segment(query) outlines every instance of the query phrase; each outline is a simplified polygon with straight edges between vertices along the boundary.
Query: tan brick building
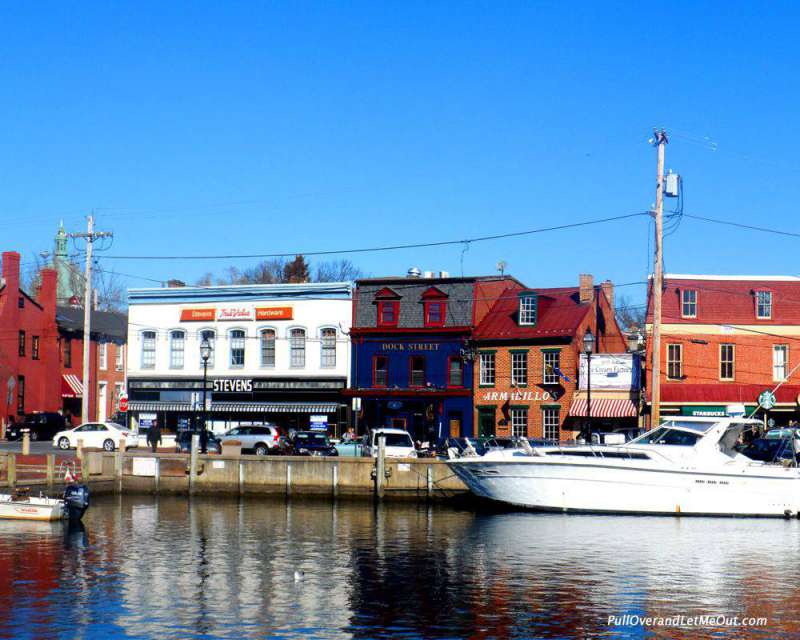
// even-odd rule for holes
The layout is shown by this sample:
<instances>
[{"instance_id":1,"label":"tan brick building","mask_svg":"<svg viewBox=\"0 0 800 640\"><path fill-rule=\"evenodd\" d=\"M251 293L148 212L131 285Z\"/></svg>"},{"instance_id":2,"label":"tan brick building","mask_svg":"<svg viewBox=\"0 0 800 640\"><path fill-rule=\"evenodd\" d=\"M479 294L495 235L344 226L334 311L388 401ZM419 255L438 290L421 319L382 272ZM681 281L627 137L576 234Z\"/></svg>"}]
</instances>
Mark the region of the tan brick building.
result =
<instances>
[{"instance_id":1,"label":"tan brick building","mask_svg":"<svg viewBox=\"0 0 800 640\"><path fill-rule=\"evenodd\" d=\"M562 440L574 439L580 431L582 416L569 415L574 401L577 397L578 369L583 337L588 329L596 338L595 351L599 353L625 352L625 342L614 316L612 283L607 281L596 287L591 275L583 274L578 287L539 289L527 289L520 286L508 287L474 331L475 364L474 383L475 422L479 436L521 436ZM624 407L629 413L635 409L629 399Z\"/></svg>"}]
</instances>

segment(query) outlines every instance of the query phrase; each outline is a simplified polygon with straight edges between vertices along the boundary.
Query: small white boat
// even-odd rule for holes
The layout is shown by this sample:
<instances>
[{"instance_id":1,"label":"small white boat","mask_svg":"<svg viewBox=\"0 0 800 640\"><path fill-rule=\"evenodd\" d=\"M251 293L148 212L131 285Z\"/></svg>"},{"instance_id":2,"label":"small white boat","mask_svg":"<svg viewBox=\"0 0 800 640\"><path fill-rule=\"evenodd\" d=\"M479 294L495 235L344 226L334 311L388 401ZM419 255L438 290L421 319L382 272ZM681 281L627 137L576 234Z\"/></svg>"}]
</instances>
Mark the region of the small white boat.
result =
<instances>
[{"instance_id":1,"label":"small white boat","mask_svg":"<svg viewBox=\"0 0 800 640\"><path fill-rule=\"evenodd\" d=\"M798 516L800 512L800 470L796 462L772 463L755 461L739 453L734 447L744 431L760 425L759 421L740 418L681 418L668 419L659 427L624 445L587 445L541 447L491 452L481 457L471 456L446 461L454 473L478 496L520 507L551 511L636 514L744 516Z\"/></svg>"},{"instance_id":2,"label":"small white boat","mask_svg":"<svg viewBox=\"0 0 800 640\"><path fill-rule=\"evenodd\" d=\"M69 520L76 521L81 519L89 505L89 490L85 485L71 485L66 488L63 498L52 498L42 495L38 496L30 496L27 491L20 490L10 494L0 494L0 518L5 519L45 521Z\"/></svg>"}]
</instances>

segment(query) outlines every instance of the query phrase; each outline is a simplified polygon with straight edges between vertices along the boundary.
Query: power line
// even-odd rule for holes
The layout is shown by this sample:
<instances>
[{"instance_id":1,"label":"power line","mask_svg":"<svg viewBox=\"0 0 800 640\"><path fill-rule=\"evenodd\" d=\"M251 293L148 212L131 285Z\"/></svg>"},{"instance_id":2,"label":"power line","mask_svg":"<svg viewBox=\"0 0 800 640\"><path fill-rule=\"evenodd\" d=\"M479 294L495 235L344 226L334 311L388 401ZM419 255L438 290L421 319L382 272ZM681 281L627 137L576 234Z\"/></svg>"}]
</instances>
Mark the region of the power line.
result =
<instances>
[{"instance_id":1,"label":"power line","mask_svg":"<svg viewBox=\"0 0 800 640\"><path fill-rule=\"evenodd\" d=\"M800 238L800 233L781 230L740 223L713 218L689 214L683 214L684 217L703 221L718 224L762 232L791 237Z\"/></svg>"}]
</instances>

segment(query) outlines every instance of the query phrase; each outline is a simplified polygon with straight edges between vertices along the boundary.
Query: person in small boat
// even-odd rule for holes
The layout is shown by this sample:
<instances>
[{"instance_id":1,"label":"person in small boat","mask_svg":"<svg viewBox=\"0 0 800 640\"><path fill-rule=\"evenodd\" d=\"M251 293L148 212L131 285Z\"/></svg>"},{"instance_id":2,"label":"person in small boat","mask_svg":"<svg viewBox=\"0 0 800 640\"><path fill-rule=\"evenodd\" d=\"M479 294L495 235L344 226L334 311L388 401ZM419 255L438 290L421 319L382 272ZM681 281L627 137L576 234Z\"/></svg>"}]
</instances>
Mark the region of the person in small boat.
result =
<instances>
[{"instance_id":1,"label":"person in small boat","mask_svg":"<svg viewBox=\"0 0 800 640\"><path fill-rule=\"evenodd\" d=\"M148 431L147 437L147 441L151 448L154 453L157 451L157 447L162 441L160 428L158 425L157 421L154 421L152 425Z\"/></svg>"}]
</instances>

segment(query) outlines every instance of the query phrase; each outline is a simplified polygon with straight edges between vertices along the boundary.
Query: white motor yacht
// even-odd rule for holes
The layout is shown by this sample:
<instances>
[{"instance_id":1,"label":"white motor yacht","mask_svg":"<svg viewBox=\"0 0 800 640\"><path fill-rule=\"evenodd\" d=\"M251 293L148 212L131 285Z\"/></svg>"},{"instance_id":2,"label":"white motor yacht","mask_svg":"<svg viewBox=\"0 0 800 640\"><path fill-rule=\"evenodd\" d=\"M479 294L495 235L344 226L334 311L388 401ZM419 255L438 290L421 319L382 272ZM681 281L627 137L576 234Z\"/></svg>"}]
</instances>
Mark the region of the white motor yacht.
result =
<instances>
[{"instance_id":1,"label":"white motor yacht","mask_svg":"<svg viewBox=\"0 0 800 640\"><path fill-rule=\"evenodd\" d=\"M740 418L680 418L665 420L659 427L623 445L586 445L539 447L491 452L482 457L470 456L446 461L454 473L478 496L520 507L551 511L642 514L743 516L797 516L800 512L800 472L795 459L775 463L754 461L734 448L743 432L761 425L759 421Z\"/></svg>"}]
</instances>

